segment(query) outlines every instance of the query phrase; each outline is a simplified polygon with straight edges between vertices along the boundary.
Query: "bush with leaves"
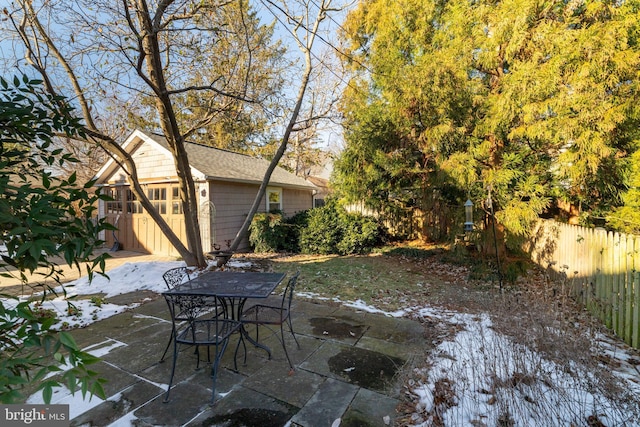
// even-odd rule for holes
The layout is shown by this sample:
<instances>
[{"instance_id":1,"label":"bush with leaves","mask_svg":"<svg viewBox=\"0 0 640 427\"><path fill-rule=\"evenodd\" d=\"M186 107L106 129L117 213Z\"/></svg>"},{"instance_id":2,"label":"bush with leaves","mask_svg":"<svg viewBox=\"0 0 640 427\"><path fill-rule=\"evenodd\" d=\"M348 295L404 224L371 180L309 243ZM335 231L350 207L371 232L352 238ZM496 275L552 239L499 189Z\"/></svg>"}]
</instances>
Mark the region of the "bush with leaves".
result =
<instances>
[{"instance_id":1,"label":"bush with leaves","mask_svg":"<svg viewBox=\"0 0 640 427\"><path fill-rule=\"evenodd\" d=\"M300 240L301 253L320 254L330 254L337 253L337 245L341 236L339 225L340 221L339 216L334 204L327 204L325 206L311 210L308 217L307 227L301 231Z\"/></svg>"},{"instance_id":2,"label":"bush with leaves","mask_svg":"<svg viewBox=\"0 0 640 427\"><path fill-rule=\"evenodd\" d=\"M65 99L46 95L41 88L42 82L22 77L10 81L0 78L0 218L0 238L6 247L0 262L0 277L19 277L24 287L30 286L33 291L42 291L42 300L53 290L49 285L28 282L26 272L44 271L43 279L49 279L60 284L62 273L54 257L61 256L68 265L81 269L84 262L90 280L94 271L104 273L104 255L93 257L93 250L103 243L98 237L100 232L112 228L105 222L93 218L100 195L90 191L94 183L77 183L75 173L68 177L57 177L51 171L53 166L78 161L55 146L55 136L82 137L82 125L75 119ZM104 398L101 378L86 367L99 359L80 350L70 334L66 332L58 333L52 329L57 320L55 315L44 315L27 303L8 295L0 297L0 403L20 402L23 387L29 385L43 391L44 402L50 403L54 387L60 382L48 376L58 372L73 393L79 385L83 395L88 392Z\"/></svg>"},{"instance_id":3,"label":"bush with leaves","mask_svg":"<svg viewBox=\"0 0 640 427\"><path fill-rule=\"evenodd\" d=\"M373 248L381 243L382 239L382 230L379 224L373 218L353 213L342 213L341 217L342 236L336 247L339 254L353 254L368 253Z\"/></svg>"},{"instance_id":4,"label":"bush with leaves","mask_svg":"<svg viewBox=\"0 0 640 427\"><path fill-rule=\"evenodd\" d=\"M278 212L273 212L269 213L257 213L253 218L250 227L249 241L254 248L254 252L276 252L281 248L284 240L282 225L283 221L283 215Z\"/></svg>"},{"instance_id":5,"label":"bush with leaves","mask_svg":"<svg viewBox=\"0 0 640 427\"><path fill-rule=\"evenodd\" d=\"M308 225L309 211L301 211L288 218L286 218L282 227L283 241L281 249L286 252L299 253L301 249L300 246L300 237L301 233Z\"/></svg>"},{"instance_id":6,"label":"bush with leaves","mask_svg":"<svg viewBox=\"0 0 640 427\"><path fill-rule=\"evenodd\" d=\"M381 243L384 235L382 228L374 218L355 213L349 213L335 202L330 201L325 206L309 211L307 227L302 230L300 236L300 248L303 253L330 254L353 254L366 253Z\"/></svg>"},{"instance_id":7,"label":"bush with leaves","mask_svg":"<svg viewBox=\"0 0 640 427\"><path fill-rule=\"evenodd\" d=\"M281 212L261 213L256 214L253 219L250 228L249 240L255 252L276 252L280 251L291 252L300 252L300 246L299 242L301 229L307 226L307 219L308 215L307 211L297 212L293 217L285 218Z\"/></svg>"}]
</instances>

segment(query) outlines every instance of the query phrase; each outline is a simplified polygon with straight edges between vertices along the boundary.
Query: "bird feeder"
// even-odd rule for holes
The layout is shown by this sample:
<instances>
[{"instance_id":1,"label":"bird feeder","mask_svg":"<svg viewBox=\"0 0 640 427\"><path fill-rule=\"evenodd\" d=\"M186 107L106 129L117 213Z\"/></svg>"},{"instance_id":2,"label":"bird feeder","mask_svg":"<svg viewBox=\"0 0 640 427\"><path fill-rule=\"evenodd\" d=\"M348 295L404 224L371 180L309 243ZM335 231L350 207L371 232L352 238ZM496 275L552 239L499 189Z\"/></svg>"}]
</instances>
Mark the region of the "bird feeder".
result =
<instances>
[{"instance_id":1,"label":"bird feeder","mask_svg":"<svg viewBox=\"0 0 640 427\"><path fill-rule=\"evenodd\" d=\"M465 209L465 217L464 230L465 232L469 232L473 230L474 226L473 221L473 204L472 202L469 198L465 203L464 205Z\"/></svg>"}]
</instances>

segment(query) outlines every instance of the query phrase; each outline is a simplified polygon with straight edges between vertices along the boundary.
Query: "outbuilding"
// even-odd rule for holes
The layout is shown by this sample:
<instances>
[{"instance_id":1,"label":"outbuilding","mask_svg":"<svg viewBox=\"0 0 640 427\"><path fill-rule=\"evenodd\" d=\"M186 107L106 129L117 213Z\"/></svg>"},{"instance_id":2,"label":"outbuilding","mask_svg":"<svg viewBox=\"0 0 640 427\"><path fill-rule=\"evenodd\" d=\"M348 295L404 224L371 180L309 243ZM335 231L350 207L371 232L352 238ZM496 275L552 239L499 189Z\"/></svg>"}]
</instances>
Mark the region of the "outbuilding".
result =
<instances>
[{"instance_id":1,"label":"outbuilding","mask_svg":"<svg viewBox=\"0 0 640 427\"><path fill-rule=\"evenodd\" d=\"M265 173L269 165L269 161L200 144L187 142L185 146L196 188L199 206L199 219L204 251L228 248L246 218ZM175 256L179 255L130 190L129 175L111 158L96 175L96 185L102 187L102 191L112 197L114 201L100 201L99 214L117 227L118 231L104 235L108 247L118 246L123 249L161 255ZM184 218L179 197L178 182L174 160L164 137L135 130L122 145L132 156L136 165L140 183L151 201L177 235L186 243ZM266 194L262 201L259 212L278 210L289 216L313 207L317 186L277 166L271 177ZM247 249L250 242L245 238L238 249Z\"/></svg>"}]
</instances>

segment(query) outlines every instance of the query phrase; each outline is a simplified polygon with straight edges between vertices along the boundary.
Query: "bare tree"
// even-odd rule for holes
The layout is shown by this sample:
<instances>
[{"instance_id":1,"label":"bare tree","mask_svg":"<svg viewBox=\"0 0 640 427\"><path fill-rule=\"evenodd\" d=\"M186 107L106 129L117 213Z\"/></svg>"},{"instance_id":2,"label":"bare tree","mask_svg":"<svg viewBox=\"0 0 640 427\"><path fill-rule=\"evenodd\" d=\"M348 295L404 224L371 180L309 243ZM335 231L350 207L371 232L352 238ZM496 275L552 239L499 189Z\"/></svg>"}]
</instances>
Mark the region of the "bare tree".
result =
<instances>
[{"instance_id":1,"label":"bare tree","mask_svg":"<svg viewBox=\"0 0 640 427\"><path fill-rule=\"evenodd\" d=\"M293 134L313 127L318 120L329 117L334 100L319 102L316 97L326 96L327 92L320 91L312 92L311 100L306 98L312 83L312 77L322 63L314 50L317 41L322 38L320 33L322 24L328 19L330 13L337 13L343 9L332 7L332 0L322 0L318 2L311 0L301 0L297 2L288 2L278 3L274 0L264 0L264 4L283 25L287 26L289 34L301 53L304 63L304 67L300 76L297 94L294 105L287 120L281 140L268 168L249 212L244 222L231 245L230 250L236 250L249 229L252 220L265 194L272 173L284 154ZM303 112L305 105L309 108Z\"/></svg>"},{"instance_id":2,"label":"bare tree","mask_svg":"<svg viewBox=\"0 0 640 427\"><path fill-rule=\"evenodd\" d=\"M239 6L240 16L249 8L240 0L97 0L75 0L73 9L65 2L50 0L16 0L11 10L3 10L24 52L23 61L39 74L51 94L74 94L73 101L84 118L86 141L104 148L129 176L132 192L186 262L190 265L204 266L206 262L201 242L196 193L185 147L186 139L210 125L225 106L237 107L238 103L249 103L269 110L274 103L274 92L269 92L270 99L260 95L272 77L262 74L260 84L250 84L259 51L271 49L266 39L249 37L249 28L244 21L236 27L224 22L225 9ZM340 10L331 6L331 1L291 1L280 4L272 0L264 0L264 4L287 31L300 50L303 67L289 67L296 72L299 88L288 110L276 108L271 114L282 118L282 134L249 213L231 246L235 251L244 237L264 195L272 173L284 154L293 134L313 128L318 119L327 117L334 99L330 90L314 90L323 61L316 47L318 40L325 41L320 33L330 14ZM135 163L110 132L102 114L107 105L118 105L129 114L152 110L156 116L153 122L164 135L173 156L178 178L187 242L186 247L150 202L139 182ZM204 74L196 72L225 53L215 49L223 33L242 30L234 52L228 52L239 64L230 64L228 74ZM200 114L188 114L196 104Z\"/></svg>"},{"instance_id":3,"label":"bare tree","mask_svg":"<svg viewBox=\"0 0 640 427\"><path fill-rule=\"evenodd\" d=\"M207 44L215 44L217 33L228 30L217 20L221 11L236 2L232 0L209 1L189 0L171 1L124 0L99 2L78 0L71 10L66 2L44 1L37 5L34 0L17 0L13 10L3 10L21 43L25 61L40 75L48 91L55 95L71 91L84 119L86 140L107 150L114 160L128 173L133 193L188 265L204 266L206 262L201 242L196 193L185 148L185 139L208 124L219 111L214 109L183 125L178 119L176 104L190 92L205 97L217 97L256 103L255 94L248 93L246 82L250 81L252 54L246 55L247 63L229 75L210 76L210 81L194 86L191 75L198 65L190 61L190 53L198 51L197 59L201 61L215 61L205 55ZM152 99L157 123L174 158L185 222L187 247L183 243L153 206L139 183L135 164L132 158L104 128L99 126L100 99L108 97L117 99L120 93L127 94L122 104L130 103L137 98ZM239 44L238 49L268 48L268 46L252 46Z\"/></svg>"}]
</instances>

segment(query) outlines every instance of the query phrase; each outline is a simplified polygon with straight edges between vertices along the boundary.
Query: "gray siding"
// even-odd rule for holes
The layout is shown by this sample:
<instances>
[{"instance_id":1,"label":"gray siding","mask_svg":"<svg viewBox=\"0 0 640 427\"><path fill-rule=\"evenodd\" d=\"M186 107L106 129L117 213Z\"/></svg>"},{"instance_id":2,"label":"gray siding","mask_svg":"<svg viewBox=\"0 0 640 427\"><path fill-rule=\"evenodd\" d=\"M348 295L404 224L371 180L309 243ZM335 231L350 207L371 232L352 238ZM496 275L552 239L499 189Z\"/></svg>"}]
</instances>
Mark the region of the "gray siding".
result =
<instances>
[{"instance_id":1,"label":"gray siding","mask_svg":"<svg viewBox=\"0 0 640 427\"><path fill-rule=\"evenodd\" d=\"M313 207L313 197L312 192L303 190L287 189L283 189L283 210L286 216L291 216L301 211L305 211Z\"/></svg>"},{"instance_id":2,"label":"gray siding","mask_svg":"<svg viewBox=\"0 0 640 427\"><path fill-rule=\"evenodd\" d=\"M211 200L214 204L216 209L215 228L215 236L216 242L222 249L226 249L226 241L234 239L248 213L259 186L237 183L230 183L217 181L211 183ZM249 241L246 237L237 249L242 250L249 249ZM264 207L259 210L264 212Z\"/></svg>"},{"instance_id":3,"label":"gray siding","mask_svg":"<svg viewBox=\"0 0 640 427\"><path fill-rule=\"evenodd\" d=\"M212 183L210 188L211 200L214 204L216 209L215 228L215 236L216 242L222 249L226 249L226 240L233 240L247 215L258 190L259 186L246 184L216 181ZM290 216L298 212L312 208L312 195L310 191L300 190L283 189L283 209L286 216ZM246 237L239 247L239 250L246 250L250 248L249 241ZM266 205L263 198L259 206L258 212L266 212Z\"/></svg>"}]
</instances>

